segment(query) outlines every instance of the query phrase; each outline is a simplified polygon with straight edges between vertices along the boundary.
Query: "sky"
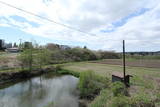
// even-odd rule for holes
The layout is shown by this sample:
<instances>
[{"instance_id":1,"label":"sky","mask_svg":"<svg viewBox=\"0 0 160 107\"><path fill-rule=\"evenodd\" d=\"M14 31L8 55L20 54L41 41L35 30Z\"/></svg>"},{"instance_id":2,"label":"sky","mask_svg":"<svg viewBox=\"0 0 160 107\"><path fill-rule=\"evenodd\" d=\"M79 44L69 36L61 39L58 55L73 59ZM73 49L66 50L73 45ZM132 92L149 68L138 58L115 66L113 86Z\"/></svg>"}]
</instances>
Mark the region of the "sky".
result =
<instances>
[{"instance_id":1,"label":"sky","mask_svg":"<svg viewBox=\"0 0 160 107\"><path fill-rule=\"evenodd\" d=\"M7 43L11 42L15 42L19 43L21 38L23 42L26 41L35 41L40 44L53 43L64 45L77 46L81 47L86 46L90 49L97 50L122 51L122 40L125 40L126 44L126 51L159 51L160 49L160 0L97 0L36 0L0 0L0 39L4 39ZM58 24L39 18L3 4L2 5L1 1L14 6L35 14L46 18L58 23L68 26L74 29L70 29ZM84 32L75 31L75 29L82 31Z\"/></svg>"}]
</instances>

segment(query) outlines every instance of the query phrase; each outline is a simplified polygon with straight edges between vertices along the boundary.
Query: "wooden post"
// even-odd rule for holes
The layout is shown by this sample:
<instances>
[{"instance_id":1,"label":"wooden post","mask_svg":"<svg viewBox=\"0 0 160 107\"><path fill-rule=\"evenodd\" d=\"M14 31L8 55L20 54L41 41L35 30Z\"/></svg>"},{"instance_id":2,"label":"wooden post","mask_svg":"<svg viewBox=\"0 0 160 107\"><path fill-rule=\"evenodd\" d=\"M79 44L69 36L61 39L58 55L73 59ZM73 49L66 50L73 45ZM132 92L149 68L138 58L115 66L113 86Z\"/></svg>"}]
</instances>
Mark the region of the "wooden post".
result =
<instances>
[{"instance_id":1,"label":"wooden post","mask_svg":"<svg viewBox=\"0 0 160 107\"><path fill-rule=\"evenodd\" d=\"M126 76L125 71L126 71L125 64L125 40L123 40L123 72L124 76L123 74L124 78L124 84L125 82L125 74Z\"/></svg>"}]
</instances>

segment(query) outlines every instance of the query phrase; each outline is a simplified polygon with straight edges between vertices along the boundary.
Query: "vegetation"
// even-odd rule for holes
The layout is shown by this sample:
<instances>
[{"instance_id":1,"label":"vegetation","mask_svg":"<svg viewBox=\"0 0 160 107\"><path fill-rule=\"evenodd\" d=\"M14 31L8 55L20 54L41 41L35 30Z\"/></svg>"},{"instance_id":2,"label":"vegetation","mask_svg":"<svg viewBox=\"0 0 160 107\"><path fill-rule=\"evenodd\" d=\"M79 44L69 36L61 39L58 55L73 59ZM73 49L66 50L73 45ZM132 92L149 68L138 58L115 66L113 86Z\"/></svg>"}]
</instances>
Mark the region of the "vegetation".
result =
<instances>
[{"instance_id":1,"label":"vegetation","mask_svg":"<svg viewBox=\"0 0 160 107\"><path fill-rule=\"evenodd\" d=\"M127 67L127 74L129 74L133 75L133 78L131 78L131 87L127 89L126 89L122 83L114 83L105 87L101 88L100 94L88 105L91 107L159 107L160 98L158 92L159 94L159 82L158 82L160 75L159 69L157 68L152 68L134 67ZM117 65L111 65L94 63L82 62L78 63L76 63L68 64L64 65L63 68L69 70L86 74L85 72L88 70L90 70L94 71L96 76L101 75L99 76L104 77L107 76L111 81L111 74L116 71L118 72L122 72L122 67ZM84 76L88 78L88 82L90 79L89 80L90 77L88 76ZM82 90L87 90L87 88ZM89 87L88 85L85 87Z\"/></svg>"},{"instance_id":2,"label":"vegetation","mask_svg":"<svg viewBox=\"0 0 160 107\"><path fill-rule=\"evenodd\" d=\"M129 59L145 59L154 60L152 59L156 60L159 60L160 59L160 55L126 55L126 58Z\"/></svg>"},{"instance_id":3,"label":"vegetation","mask_svg":"<svg viewBox=\"0 0 160 107\"><path fill-rule=\"evenodd\" d=\"M55 64L67 62L83 61L87 61L100 59L105 58L114 58L117 56L118 58L118 54L117 54L113 52L108 52L96 51L92 51L86 48L87 47L83 48L77 47L73 48L61 46L53 44L48 44L45 46L37 46L39 45L35 43L33 44L29 42L29 43L26 44L26 47L24 43L24 48L22 48L22 51L18 57L20 63L21 69L28 68L29 71L33 71L31 70L37 68L41 69L42 67L43 66L49 64Z\"/></svg>"},{"instance_id":4,"label":"vegetation","mask_svg":"<svg viewBox=\"0 0 160 107\"><path fill-rule=\"evenodd\" d=\"M79 89L81 98L89 99L90 100L94 100L88 105L91 107L155 107L156 104L159 105L160 97L159 91L160 87L159 82L160 73L158 68L149 68L127 67L127 74L133 75L133 78L131 80L131 88L127 89L126 88L123 83L119 82L111 83L110 81L112 72L122 72L122 68L121 66L102 64L83 62L79 61L88 61L102 59L117 59L121 58L120 54L114 52L100 51L94 51L87 49L87 47L82 48L78 47L74 47L74 48L63 46L52 44L48 44L45 46L39 46L36 44L27 43L29 44L23 48L18 58L21 68L31 72L35 69L42 71L43 68L51 64L56 64L56 72L59 74L70 74L79 77L79 81L78 88ZM127 56L127 58L135 59L142 58L146 59L147 58L154 58L148 56ZM66 62L68 64L59 64ZM74 63L78 61L80 63ZM158 56L154 57L159 58ZM0 57L2 59L4 57ZM19 68L16 69L19 70Z\"/></svg>"},{"instance_id":5,"label":"vegetation","mask_svg":"<svg viewBox=\"0 0 160 107\"><path fill-rule=\"evenodd\" d=\"M90 99L94 98L94 96L98 94L100 90L108 86L109 82L109 79L104 77L102 77L98 75L97 75L92 71L84 71L86 72L81 72L80 74L80 78L78 87L80 91L80 96L83 97L89 97Z\"/></svg>"},{"instance_id":6,"label":"vegetation","mask_svg":"<svg viewBox=\"0 0 160 107\"><path fill-rule=\"evenodd\" d=\"M27 68L28 68L29 71L32 71L33 61L33 49L27 49L23 51L20 55L18 59L20 60L22 69Z\"/></svg>"},{"instance_id":7,"label":"vegetation","mask_svg":"<svg viewBox=\"0 0 160 107\"><path fill-rule=\"evenodd\" d=\"M28 68L29 71L32 71L33 67L35 68L33 69L37 68L41 69L42 67L43 66L47 64L49 64L50 56L49 50L48 52L47 50L42 48L38 49L35 49L32 48L28 49L23 50L23 52L21 52L21 53L18 57L18 58L20 62L21 67L22 69L27 68Z\"/></svg>"},{"instance_id":8,"label":"vegetation","mask_svg":"<svg viewBox=\"0 0 160 107\"><path fill-rule=\"evenodd\" d=\"M113 83L111 88L116 87L117 87L116 90L117 90L115 95L115 90L112 90L112 91L108 88L102 90L99 96L94 99L94 101L89 104L89 107L155 107L155 101L154 103L151 99L151 97L149 97L145 94L143 92L141 93L136 94L138 95L132 96L126 96L124 92L123 94L122 88L117 88L119 87L123 87L124 89L123 84L121 84L117 82L118 83Z\"/></svg>"},{"instance_id":9,"label":"vegetation","mask_svg":"<svg viewBox=\"0 0 160 107\"><path fill-rule=\"evenodd\" d=\"M114 96L125 95L126 95L127 91L125 85L121 82L115 82L112 84L112 88L111 88Z\"/></svg>"},{"instance_id":10,"label":"vegetation","mask_svg":"<svg viewBox=\"0 0 160 107\"><path fill-rule=\"evenodd\" d=\"M52 44L47 44L46 47L48 49L53 53L51 55L52 63L60 63L67 62L82 61L87 61L100 59L109 58L113 58L117 57L118 59L119 55L118 54L114 52L100 51L94 51L87 49L87 47L82 48L78 47L70 48L72 47L63 47L58 45Z\"/></svg>"},{"instance_id":11,"label":"vegetation","mask_svg":"<svg viewBox=\"0 0 160 107\"><path fill-rule=\"evenodd\" d=\"M121 58L121 55L117 53L113 52L105 51L99 51L101 59L117 59Z\"/></svg>"},{"instance_id":12,"label":"vegetation","mask_svg":"<svg viewBox=\"0 0 160 107\"><path fill-rule=\"evenodd\" d=\"M80 73L79 72L75 72L70 70L60 69L57 67L56 67L58 75L59 74L68 74L72 75L76 77L79 77Z\"/></svg>"}]
</instances>

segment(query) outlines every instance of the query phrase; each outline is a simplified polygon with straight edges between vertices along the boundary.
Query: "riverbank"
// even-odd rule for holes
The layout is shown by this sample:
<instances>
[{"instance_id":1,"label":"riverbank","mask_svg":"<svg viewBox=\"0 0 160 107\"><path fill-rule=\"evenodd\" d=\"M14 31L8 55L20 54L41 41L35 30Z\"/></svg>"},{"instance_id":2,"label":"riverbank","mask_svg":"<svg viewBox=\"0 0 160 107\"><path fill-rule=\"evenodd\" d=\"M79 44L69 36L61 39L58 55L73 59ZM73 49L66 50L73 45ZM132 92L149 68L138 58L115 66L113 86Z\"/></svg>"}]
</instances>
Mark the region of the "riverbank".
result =
<instances>
[{"instance_id":1,"label":"riverbank","mask_svg":"<svg viewBox=\"0 0 160 107\"><path fill-rule=\"evenodd\" d=\"M138 106L145 107L159 107L160 105L160 95L159 91L160 87L159 81L160 73L159 71L160 69L154 68L134 67L126 67L127 74L133 75L133 78L131 78L131 87L127 88L123 87L123 84L115 84L111 83L108 87L109 88L103 88L100 92L95 98L89 105L89 107L113 107L119 107L119 106L123 107L127 106L128 107L140 107ZM89 70L95 72L95 73L98 77L99 74L103 79L105 77L109 79L110 83L111 81L111 76L113 72L122 72L122 66L116 65L103 64L95 63L83 62L79 62L81 63L74 63L63 66L63 68L67 70L71 70L77 72L81 73L80 74ZM128 95L123 94L123 90L124 91L127 90ZM116 96L113 94L116 92L120 93L120 95Z\"/></svg>"},{"instance_id":2,"label":"riverbank","mask_svg":"<svg viewBox=\"0 0 160 107\"><path fill-rule=\"evenodd\" d=\"M67 75L71 75L75 77L79 78L80 74L80 73L74 71L63 69L61 68L61 64L60 66L58 65L53 65L51 66L47 66L40 70L36 69L38 70L32 70L34 71L30 72L26 70L17 70L19 69L12 71L6 71L0 72L0 84L2 87L0 88L7 88L13 85L13 84L17 84L23 82L23 81L27 81L35 77L38 77L42 75L43 77L44 73L46 75L55 75L55 77L60 76ZM78 99L79 107L86 107L87 103L91 100L83 98L82 97L78 95L79 96ZM79 89L76 90L79 91Z\"/></svg>"},{"instance_id":3,"label":"riverbank","mask_svg":"<svg viewBox=\"0 0 160 107\"><path fill-rule=\"evenodd\" d=\"M26 74L26 77L24 77L24 76L26 72L24 74L20 72L15 73L11 74L9 72L4 75L11 75L5 80L11 80L14 78L13 80L22 79L20 78L31 78L31 77L40 75L46 73L51 72L55 72L55 75L68 75L66 74L72 75L79 78L79 82L77 87L80 92L79 95L79 102L81 106L82 107L87 107L85 106L94 107L102 107L100 106L106 107L114 105L117 105L114 107L117 107L122 104L123 105L128 105L128 107L133 107L130 105L135 105L135 107L137 107L142 104L142 107L148 106L149 107L158 107L160 103L159 96L160 95L156 88L159 88L158 84L155 84L158 86L154 88L155 91L151 91L151 89L153 90L153 87L149 86L151 84L145 84L147 83L142 80L139 78L143 78L149 83L143 75L147 76L147 75L152 73L153 71L158 76L159 72L158 71L160 70L145 68L135 68L127 67L129 73L132 73L134 76L132 80L131 81L131 87L127 89L123 86L123 84L112 84L111 82L111 78L109 78L112 71L118 71L122 68L119 66L110 65L102 64L97 64L85 62L81 63L70 63L51 66L46 66L48 67L43 68L43 70L36 71L32 74ZM126 89L128 94L124 93ZM114 93L119 93L118 95L114 95ZM135 71L133 72L132 70L137 70L137 72ZM135 84L140 83L142 84L137 85ZM16 76L13 75L18 75Z\"/></svg>"},{"instance_id":4,"label":"riverbank","mask_svg":"<svg viewBox=\"0 0 160 107\"><path fill-rule=\"evenodd\" d=\"M27 70L15 69L8 70L2 71L0 73L0 85L10 82L12 82L16 81L30 78L41 75L47 73L52 72L56 72L57 70L58 69L54 66L49 66L45 67L41 69L36 69L31 72Z\"/></svg>"}]
</instances>

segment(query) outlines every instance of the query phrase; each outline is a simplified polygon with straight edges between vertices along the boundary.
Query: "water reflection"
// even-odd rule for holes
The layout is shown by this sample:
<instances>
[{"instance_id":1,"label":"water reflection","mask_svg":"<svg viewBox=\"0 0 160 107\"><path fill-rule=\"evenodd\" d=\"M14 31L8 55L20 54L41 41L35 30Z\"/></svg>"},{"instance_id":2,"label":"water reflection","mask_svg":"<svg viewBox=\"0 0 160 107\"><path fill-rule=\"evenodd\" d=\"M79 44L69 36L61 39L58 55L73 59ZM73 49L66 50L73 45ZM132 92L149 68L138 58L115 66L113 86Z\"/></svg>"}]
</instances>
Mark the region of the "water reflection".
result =
<instances>
[{"instance_id":1,"label":"water reflection","mask_svg":"<svg viewBox=\"0 0 160 107\"><path fill-rule=\"evenodd\" d=\"M78 79L72 76L66 75L68 76L55 77L51 78L45 78L48 76L42 76L42 78L38 77L25 81L18 83L7 88L3 89L0 90L0 107L47 107L53 107L54 104L54 107L78 107L78 95L75 94L76 88L78 81ZM52 74L48 74L46 75L50 75Z\"/></svg>"}]
</instances>

